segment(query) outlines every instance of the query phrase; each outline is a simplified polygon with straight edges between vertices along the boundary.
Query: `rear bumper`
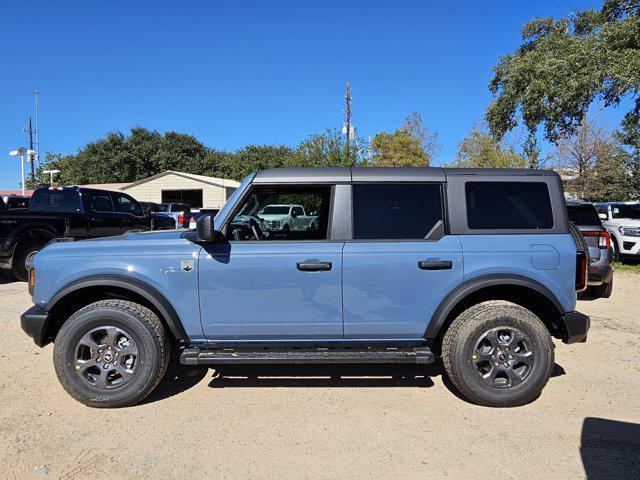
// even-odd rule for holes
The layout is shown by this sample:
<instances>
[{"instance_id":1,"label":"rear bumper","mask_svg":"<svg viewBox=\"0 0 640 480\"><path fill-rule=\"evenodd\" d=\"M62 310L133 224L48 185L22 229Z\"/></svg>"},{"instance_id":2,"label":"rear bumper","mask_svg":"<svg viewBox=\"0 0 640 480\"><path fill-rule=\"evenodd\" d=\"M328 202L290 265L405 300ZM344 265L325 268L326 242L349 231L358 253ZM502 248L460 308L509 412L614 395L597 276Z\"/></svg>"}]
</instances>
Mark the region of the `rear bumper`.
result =
<instances>
[{"instance_id":1,"label":"rear bumper","mask_svg":"<svg viewBox=\"0 0 640 480\"><path fill-rule=\"evenodd\" d=\"M37 306L33 306L21 315L21 328L29 337L33 338L35 344L42 347L49 343L49 340L47 336L47 329L49 321L49 317L47 312Z\"/></svg>"},{"instance_id":2,"label":"rear bumper","mask_svg":"<svg viewBox=\"0 0 640 480\"><path fill-rule=\"evenodd\" d=\"M591 265L589 271L588 286L596 286L612 282L611 281L613 276L613 268L611 265L601 266Z\"/></svg>"},{"instance_id":3,"label":"rear bumper","mask_svg":"<svg viewBox=\"0 0 640 480\"><path fill-rule=\"evenodd\" d=\"M569 344L581 342L586 342L587 336L590 326L590 317L577 311L565 313L564 318L566 333L565 337L563 338L563 342Z\"/></svg>"}]
</instances>

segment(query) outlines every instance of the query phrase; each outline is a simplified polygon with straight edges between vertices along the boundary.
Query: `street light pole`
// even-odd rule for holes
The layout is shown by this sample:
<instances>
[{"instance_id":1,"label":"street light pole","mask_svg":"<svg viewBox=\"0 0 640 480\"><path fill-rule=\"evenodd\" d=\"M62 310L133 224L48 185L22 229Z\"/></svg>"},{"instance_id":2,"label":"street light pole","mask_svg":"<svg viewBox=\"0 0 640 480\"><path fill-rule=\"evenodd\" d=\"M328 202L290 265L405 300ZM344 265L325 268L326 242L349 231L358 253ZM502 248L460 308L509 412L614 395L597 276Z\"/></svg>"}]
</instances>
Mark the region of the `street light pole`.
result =
<instances>
[{"instance_id":1,"label":"street light pole","mask_svg":"<svg viewBox=\"0 0 640 480\"><path fill-rule=\"evenodd\" d=\"M19 156L21 160L21 187L23 197L25 193L25 186L24 165L24 156L28 155L33 163L33 157L36 156L36 152L32 150L21 147L16 150L9 152L9 156Z\"/></svg>"},{"instance_id":2,"label":"street light pole","mask_svg":"<svg viewBox=\"0 0 640 480\"><path fill-rule=\"evenodd\" d=\"M46 174L50 174L50 186L53 186L53 179L54 175L60 173L60 170L55 169L53 170L44 170L43 173Z\"/></svg>"}]
</instances>

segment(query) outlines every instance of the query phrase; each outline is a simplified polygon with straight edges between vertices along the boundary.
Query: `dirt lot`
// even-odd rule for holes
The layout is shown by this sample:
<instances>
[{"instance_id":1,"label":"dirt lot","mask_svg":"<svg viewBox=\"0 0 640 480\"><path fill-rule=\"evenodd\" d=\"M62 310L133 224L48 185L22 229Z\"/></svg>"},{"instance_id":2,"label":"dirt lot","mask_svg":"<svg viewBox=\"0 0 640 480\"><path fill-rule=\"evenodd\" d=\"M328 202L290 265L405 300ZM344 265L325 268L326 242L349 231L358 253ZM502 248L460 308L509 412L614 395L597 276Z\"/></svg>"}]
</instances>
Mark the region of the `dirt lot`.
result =
<instances>
[{"instance_id":1,"label":"dirt lot","mask_svg":"<svg viewBox=\"0 0 640 480\"><path fill-rule=\"evenodd\" d=\"M39 350L19 328L19 314L31 305L24 283L0 283L0 478L7 478L134 478L452 478L640 478L640 320L640 274L617 271L614 296L610 299L579 303L580 310L593 316L589 343L568 346L558 342L554 375L540 398L528 406L512 409L491 409L474 406L455 396L440 364L428 368L377 366L347 367L228 367L219 371L202 369L173 371L144 405L118 410L89 409L69 398L58 384L51 362L52 346Z\"/></svg>"}]
</instances>

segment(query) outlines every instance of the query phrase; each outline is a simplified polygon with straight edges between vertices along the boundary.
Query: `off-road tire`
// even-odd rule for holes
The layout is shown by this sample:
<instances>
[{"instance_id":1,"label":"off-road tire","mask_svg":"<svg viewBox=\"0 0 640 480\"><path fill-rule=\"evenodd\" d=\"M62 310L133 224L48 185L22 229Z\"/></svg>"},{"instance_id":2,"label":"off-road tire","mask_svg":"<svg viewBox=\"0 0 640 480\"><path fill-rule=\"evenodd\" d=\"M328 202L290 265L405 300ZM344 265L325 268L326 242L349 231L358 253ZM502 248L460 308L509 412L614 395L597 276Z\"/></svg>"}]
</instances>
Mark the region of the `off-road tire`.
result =
<instances>
[{"instance_id":1,"label":"off-road tire","mask_svg":"<svg viewBox=\"0 0 640 480\"><path fill-rule=\"evenodd\" d=\"M442 358L447 375L455 387L469 400L480 405L496 407L513 407L526 404L536 399L548 381L554 366L554 345L548 330L537 316L524 307L506 302L486 302L474 306L462 312L453 322L444 335L442 349ZM503 388L489 386L483 381L472 360L477 343L487 331L498 327L514 328L522 332L528 337L534 358L534 363L525 379L519 385Z\"/></svg>"},{"instance_id":2,"label":"off-road tire","mask_svg":"<svg viewBox=\"0 0 640 480\"><path fill-rule=\"evenodd\" d=\"M27 269L25 265L25 261L30 254L36 253L43 248L42 244L36 243L27 243L23 245L18 245L14 254L12 264L12 273L17 280L22 281L27 281L28 273Z\"/></svg>"},{"instance_id":3,"label":"off-road tire","mask_svg":"<svg viewBox=\"0 0 640 480\"><path fill-rule=\"evenodd\" d=\"M154 312L143 306L131 301L109 299L92 303L73 314L63 325L55 339L53 359L57 376L64 389L76 400L90 407L107 408L114 408L130 406L139 402L152 392L161 380L168 366L170 354L170 343L162 323ZM127 382L110 390L97 388L85 381L75 370L75 360L78 343L85 334L93 329L106 326L113 326L127 332L133 339L138 349L137 364L135 372Z\"/></svg>"}]
</instances>

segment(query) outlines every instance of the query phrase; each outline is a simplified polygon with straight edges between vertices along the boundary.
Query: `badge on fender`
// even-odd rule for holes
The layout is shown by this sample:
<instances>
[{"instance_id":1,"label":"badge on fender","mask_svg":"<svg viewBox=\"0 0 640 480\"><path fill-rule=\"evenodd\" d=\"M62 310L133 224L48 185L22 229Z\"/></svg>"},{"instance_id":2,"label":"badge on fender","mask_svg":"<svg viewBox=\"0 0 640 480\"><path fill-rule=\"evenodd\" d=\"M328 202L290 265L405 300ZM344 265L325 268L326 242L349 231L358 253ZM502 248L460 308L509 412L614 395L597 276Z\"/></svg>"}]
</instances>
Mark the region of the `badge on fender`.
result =
<instances>
[{"instance_id":1,"label":"badge on fender","mask_svg":"<svg viewBox=\"0 0 640 480\"><path fill-rule=\"evenodd\" d=\"M188 272L192 271L194 268L194 261L192 260L185 260L181 261L181 270Z\"/></svg>"}]
</instances>

